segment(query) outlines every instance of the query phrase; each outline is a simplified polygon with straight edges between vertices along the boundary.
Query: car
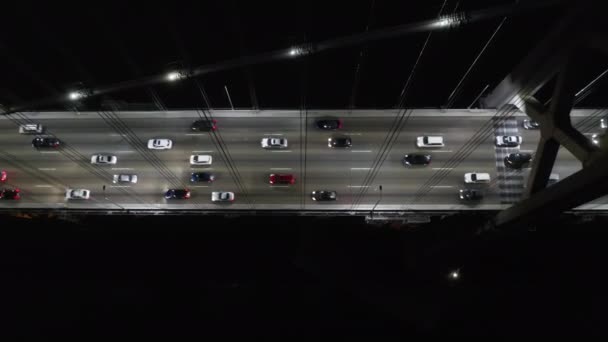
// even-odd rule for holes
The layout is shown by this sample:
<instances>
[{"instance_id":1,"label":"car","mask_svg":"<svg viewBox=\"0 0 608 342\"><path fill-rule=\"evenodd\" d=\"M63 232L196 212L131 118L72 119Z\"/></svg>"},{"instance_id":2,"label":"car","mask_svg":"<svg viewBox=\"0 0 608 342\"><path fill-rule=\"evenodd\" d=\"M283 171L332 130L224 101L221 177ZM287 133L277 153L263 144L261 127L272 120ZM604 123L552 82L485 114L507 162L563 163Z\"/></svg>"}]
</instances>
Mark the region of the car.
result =
<instances>
[{"instance_id":1,"label":"car","mask_svg":"<svg viewBox=\"0 0 608 342\"><path fill-rule=\"evenodd\" d=\"M138 181L138 176L135 174L117 174L113 175L113 183L129 183L136 184Z\"/></svg>"},{"instance_id":2,"label":"car","mask_svg":"<svg viewBox=\"0 0 608 342\"><path fill-rule=\"evenodd\" d=\"M603 118L601 119L600 120L600 128L603 129L607 129L608 127L608 118Z\"/></svg>"},{"instance_id":3,"label":"car","mask_svg":"<svg viewBox=\"0 0 608 342\"><path fill-rule=\"evenodd\" d=\"M193 182L203 182L212 183L215 179L215 175L211 173L205 172L195 172L197 173L192 173L191 176L190 181Z\"/></svg>"},{"instance_id":4,"label":"car","mask_svg":"<svg viewBox=\"0 0 608 342\"><path fill-rule=\"evenodd\" d=\"M9 200L19 200L20 198L20 190L16 188L14 189L5 189L0 192L0 199Z\"/></svg>"},{"instance_id":5,"label":"car","mask_svg":"<svg viewBox=\"0 0 608 342\"><path fill-rule=\"evenodd\" d=\"M444 141L442 136L418 136L417 139L416 143L417 147L422 148L436 148L443 147L444 145Z\"/></svg>"},{"instance_id":6,"label":"car","mask_svg":"<svg viewBox=\"0 0 608 342\"><path fill-rule=\"evenodd\" d=\"M40 124L24 124L19 126L19 133L22 134L39 134L43 133L44 129L42 125Z\"/></svg>"},{"instance_id":7,"label":"car","mask_svg":"<svg viewBox=\"0 0 608 342\"><path fill-rule=\"evenodd\" d=\"M65 197L69 200L72 199L89 199L90 197L90 190L84 189L68 189L67 188Z\"/></svg>"},{"instance_id":8,"label":"car","mask_svg":"<svg viewBox=\"0 0 608 342\"><path fill-rule=\"evenodd\" d=\"M495 145L498 147L515 147L519 146L522 142L522 137L520 136L497 136L495 141Z\"/></svg>"},{"instance_id":9,"label":"car","mask_svg":"<svg viewBox=\"0 0 608 342\"><path fill-rule=\"evenodd\" d=\"M93 155L91 158L91 164L112 165L116 164L117 162L117 157L113 155L99 154L97 155Z\"/></svg>"},{"instance_id":10,"label":"car","mask_svg":"<svg viewBox=\"0 0 608 342\"><path fill-rule=\"evenodd\" d=\"M533 120L525 119L522 123L523 128L530 130L540 129L540 124L537 122Z\"/></svg>"},{"instance_id":11,"label":"car","mask_svg":"<svg viewBox=\"0 0 608 342\"><path fill-rule=\"evenodd\" d=\"M465 173L464 178L464 182L467 183L489 183L491 178L489 173L483 173L473 172L471 173Z\"/></svg>"},{"instance_id":12,"label":"car","mask_svg":"<svg viewBox=\"0 0 608 342\"><path fill-rule=\"evenodd\" d=\"M6 182L7 178L7 172L3 170L1 171L0 172L0 182Z\"/></svg>"},{"instance_id":13,"label":"car","mask_svg":"<svg viewBox=\"0 0 608 342\"><path fill-rule=\"evenodd\" d=\"M173 144L172 145L172 140L168 139L150 139L147 145L148 149L160 150L171 149Z\"/></svg>"},{"instance_id":14,"label":"car","mask_svg":"<svg viewBox=\"0 0 608 342\"><path fill-rule=\"evenodd\" d=\"M164 198L165 196L165 199L189 199L191 195L190 190L188 189L170 189L165 192Z\"/></svg>"},{"instance_id":15,"label":"car","mask_svg":"<svg viewBox=\"0 0 608 342\"><path fill-rule=\"evenodd\" d=\"M293 174L270 174L269 177L269 183L272 184L294 184L296 179Z\"/></svg>"},{"instance_id":16,"label":"car","mask_svg":"<svg viewBox=\"0 0 608 342\"><path fill-rule=\"evenodd\" d=\"M592 134L591 139L592 143L597 146L600 146L600 141L602 137L602 135L595 133L597 134Z\"/></svg>"},{"instance_id":17,"label":"car","mask_svg":"<svg viewBox=\"0 0 608 342\"><path fill-rule=\"evenodd\" d=\"M311 193L313 202L314 201L333 201L337 200L337 193L336 191L326 190L316 190Z\"/></svg>"},{"instance_id":18,"label":"car","mask_svg":"<svg viewBox=\"0 0 608 342\"><path fill-rule=\"evenodd\" d=\"M50 137L36 137L38 138L34 138L32 142L32 146L36 148L44 148L48 147L53 148L57 148L60 144L60 143L59 139Z\"/></svg>"},{"instance_id":19,"label":"car","mask_svg":"<svg viewBox=\"0 0 608 342\"><path fill-rule=\"evenodd\" d=\"M520 169L529 164L532 160L532 155L528 153L511 153L504 158L504 163L506 167L514 169Z\"/></svg>"},{"instance_id":20,"label":"car","mask_svg":"<svg viewBox=\"0 0 608 342\"><path fill-rule=\"evenodd\" d=\"M279 149L288 147L288 142L286 138L274 138L270 137L268 138L263 138L261 141L261 147L264 148L268 149L273 148L279 148Z\"/></svg>"},{"instance_id":21,"label":"car","mask_svg":"<svg viewBox=\"0 0 608 342\"><path fill-rule=\"evenodd\" d=\"M431 162L431 155L427 154L406 154L402 160L403 165L407 167L407 166L420 165L425 166L430 164Z\"/></svg>"},{"instance_id":22,"label":"car","mask_svg":"<svg viewBox=\"0 0 608 342\"><path fill-rule=\"evenodd\" d=\"M350 137L348 136L336 136L328 138L328 147L333 148L348 148L352 147L352 141Z\"/></svg>"},{"instance_id":23,"label":"car","mask_svg":"<svg viewBox=\"0 0 608 342\"><path fill-rule=\"evenodd\" d=\"M191 155L190 158L190 164L193 165L211 165L212 163L212 156L208 155Z\"/></svg>"},{"instance_id":24,"label":"car","mask_svg":"<svg viewBox=\"0 0 608 342\"><path fill-rule=\"evenodd\" d=\"M235 197L234 193L232 192L223 192L215 191L217 192L212 192L211 197L212 202L230 202L234 201Z\"/></svg>"},{"instance_id":25,"label":"car","mask_svg":"<svg viewBox=\"0 0 608 342\"><path fill-rule=\"evenodd\" d=\"M462 189L460 190L459 191L459 197L461 200L468 201L478 201L482 199L483 199L483 194L481 191L474 189Z\"/></svg>"},{"instance_id":26,"label":"car","mask_svg":"<svg viewBox=\"0 0 608 342\"><path fill-rule=\"evenodd\" d=\"M329 130L334 130L339 129L343 127L342 120L338 119L324 119L316 121L316 127L320 129Z\"/></svg>"},{"instance_id":27,"label":"car","mask_svg":"<svg viewBox=\"0 0 608 342\"><path fill-rule=\"evenodd\" d=\"M194 121L191 126L191 131L196 131L205 132L218 130L216 125L217 121L214 119L207 120L203 119L195 121Z\"/></svg>"}]
</instances>

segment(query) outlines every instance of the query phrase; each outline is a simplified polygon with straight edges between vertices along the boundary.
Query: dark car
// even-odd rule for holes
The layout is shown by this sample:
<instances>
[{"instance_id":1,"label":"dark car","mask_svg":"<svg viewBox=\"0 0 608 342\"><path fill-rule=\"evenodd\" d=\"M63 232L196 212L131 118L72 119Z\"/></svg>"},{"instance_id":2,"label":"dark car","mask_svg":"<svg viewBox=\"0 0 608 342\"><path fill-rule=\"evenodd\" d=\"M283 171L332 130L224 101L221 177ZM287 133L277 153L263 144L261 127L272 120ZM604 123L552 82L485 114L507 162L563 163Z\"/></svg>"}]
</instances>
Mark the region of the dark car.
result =
<instances>
[{"instance_id":1,"label":"dark car","mask_svg":"<svg viewBox=\"0 0 608 342\"><path fill-rule=\"evenodd\" d=\"M526 129L532 130L541 128L540 127L540 124L537 122L533 120L531 120L525 119L527 120L523 120L522 126Z\"/></svg>"},{"instance_id":2,"label":"dark car","mask_svg":"<svg viewBox=\"0 0 608 342\"><path fill-rule=\"evenodd\" d=\"M18 189L5 189L1 192L0 193L0 199L9 200L19 200L20 198L20 190Z\"/></svg>"},{"instance_id":3,"label":"dark car","mask_svg":"<svg viewBox=\"0 0 608 342\"><path fill-rule=\"evenodd\" d=\"M532 155L528 153L511 153L504 158L504 163L506 167L514 169L520 169L528 165L532 159Z\"/></svg>"},{"instance_id":4,"label":"dark car","mask_svg":"<svg viewBox=\"0 0 608 342\"><path fill-rule=\"evenodd\" d=\"M338 136L336 137L332 137L328 139L328 146L332 148L337 148L335 147L342 148L350 148L352 145L352 141L350 137L346 136Z\"/></svg>"},{"instance_id":5,"label":"dark car","mask_svg":"<svg viewBox=\"0 0 608 342\"><path fill-rule=\"evenodd\" d=\"M32 143L33 147L39 148L44 147L42 148L49 147L54 148L59 147L60 143L59 139L50 137L38 137L34 139L33 139Z\"/></svg>"},{"instance_id":6,"label":"dark car","mask_svg":"<svg viewBox=\"0 0 608 342\"><path fill-rule=\"evenodd\" d=\"M169 189L165 194L165 199L189 199L190 197L190 191L187 189Z\"/></svg>"},{"instance_id":7,"label":"dark car","mask_svg":"<svg viewBox=\"0 0 608 342\"><path fill-rule=\"evenodd\" d=\"M312 192L312 200L317 201L335 201L337 198L337 192L335 191L321 190L317 190Z\"/></svg>"},{"instance_id":8,"label":"dark car","mask_svg":"<svg viewBox=\"0 0 608 342\"><path fill-rule=\"evenodd\" d=\"M404 166L421 165L425 166L430 164L431 162L431 155L427 154L406 154L403 159L402 162Z\"/></svg>"},{"instance_id":9,"label":"dark car","mask_svg":"<svg viewBox=\"0 0 608 342\"><path fill-rule=\"evenodd\" d=\"M218 122L214 119L210 119L212 120L198 120L192 123L191 127L192 131L200 131L204 132L211 131L215 131L217 128L216 123Z\"/></svg>"},{"instance_id":10,"label":"dark car","mask_svg":"<svg viewBox=\"0 0 608 342\"><path fill-rule=\"evenodd\" d=\"M326 119L322 120L318 120L316 123L316 127L320 129L330 130L334 130L342 128L342 120L338 119Z\"/></svg>"},{"instance_id":11,"label":"dark car","mask_svg":"<svg viewBox=\"0 0 608 342\"><path fill-rule=\"evenodd\" d=\"M205 172L197 172L191 174L191 178L190 181L193 182L205 182L210 183L214 181L215 179L215 175L211 173Z\"/></svg>"},{"instance_id":12,"label":"dark car","mask_svg":"<svg viewBox=\"0 0 608 342\"><path fill-rule=\"evenodd\" d=\"M459 192L459 196L461 200L468 201L478 201L482 199L483 199L483 194L480 190L470 189L461 189Z\"/></svg>"},{"instance_id":13,"label":"dark car","mask_svg":"<svg viewBox=\"0 0 608 342\"><path fill-rule=\"evenodd\" d=\"M291 174L270 174L269 177L269 183L272 184L294 184L295 182L295 177Z\"/></svg>"}]
</instances>

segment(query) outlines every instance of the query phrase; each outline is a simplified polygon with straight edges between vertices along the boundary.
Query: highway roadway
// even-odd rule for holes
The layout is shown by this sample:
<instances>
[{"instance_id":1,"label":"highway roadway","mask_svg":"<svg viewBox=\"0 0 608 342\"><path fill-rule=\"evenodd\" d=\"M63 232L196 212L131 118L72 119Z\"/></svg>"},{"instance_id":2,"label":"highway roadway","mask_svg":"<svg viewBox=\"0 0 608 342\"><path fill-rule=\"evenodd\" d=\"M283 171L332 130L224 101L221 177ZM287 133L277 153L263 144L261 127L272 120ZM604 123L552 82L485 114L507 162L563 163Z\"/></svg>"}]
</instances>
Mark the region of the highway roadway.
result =
<instances>
[{"instance_id":1,"label":"highway roadway","mask_svg":"<svg viewBox=\"0 0 608 342\"><path fill-rule=\"evenodd\" d=\"M142 112L32 112L0 117L0 169L7 171L9 178L4 188L21 188L22 199L18 201L0 201L0 208L193 209L254 209L369 210L377 205L376 210L465 210L505 208L520 197L529 170L505 172L500 163L506 151L535 151L540 131L524 130L520 124L526 116L520 112L503 121L489 121L497 113L493 110L451 110L417 109L408 113L401 129L390 135L398 112L394 110L377 110L333 111L309 110L305 116L298 111L278 110L254 111L211 110L210 115L218 121L216 134L190 131L190 124L202 114L196 111ZM406 168L401 163L404 154L423 151L415 146L416 137L421 135L440 135L444 137L445 148L428 150L433 158L431 166ZM494 181L483 187L485 198L477 204L464 203L458 199L458 190L464 187L463 174L472 171L490 173ZM18 124L33 121L46 126L47 134L57 136L64 145L56 150L37 150L30 145L34 136L18 134ZM572 122L586 133L599 133L599 119L608 111L598 110L574 110ZM566 151L560 151L555 171L562 179L580 169L580 163ZM519 149L499 149L494 147L494 135L508 131L523 135L523 143ZM317 118L336 117L344 120L344 128L336 132L318 130L314 124ZM349 149L330 149L326 140L335 133L350 135L354 145ZM290 146L284 150L266 150L261 148L260 139L272 136L287 138ZM165 200L162 195L167 188L186 187L193 192L190 200ZM150 138L168 138L174 141L174 149L162 151L148 150L145 145ZM310 192L319 189L336 190L338 201L318 203L311 200ZM99 166L90 164L90 156L99 153L110 153L119 157L116 165ZM292 173L297 179L294 185L269 185L269 173ZM217 174L214 184L191 184L190 173L204 170ZM83 188L91 190L91 199L78 201L65 199L65 188ZM235 203L215 204L210 201L212 191L233 191L236 195ZM214 156L211 167L191 167L189 161L190 154L208 154ZM112 184L112 175L120 173L138 174L139 182L132 185ZM602 199L584 207L606 210L608 201ZM486 132L475 146L471 146L470 138L486 127ZM378 156L383 150L386 157L375 173L372 169ZM387 135L394 139L391 148L385 150ZM466 148L466 159L458 158Z\"/></svg>"}]
</instances>

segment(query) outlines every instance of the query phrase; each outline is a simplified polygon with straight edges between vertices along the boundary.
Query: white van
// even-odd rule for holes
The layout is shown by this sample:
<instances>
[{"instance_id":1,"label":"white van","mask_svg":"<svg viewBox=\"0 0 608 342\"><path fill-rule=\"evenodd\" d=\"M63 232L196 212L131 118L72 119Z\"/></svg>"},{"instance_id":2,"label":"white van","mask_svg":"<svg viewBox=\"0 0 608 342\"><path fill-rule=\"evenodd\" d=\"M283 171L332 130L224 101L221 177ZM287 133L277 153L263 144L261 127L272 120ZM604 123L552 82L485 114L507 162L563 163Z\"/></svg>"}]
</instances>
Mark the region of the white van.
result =
<instances>
[{"instance_id":1,"label":"white van","mask_svg":"<svg viewBox=\"0 0 608 342\"><path fill-rule=\"evenodd\" d=\"M422 148L430 148L443 147L444 145L443 137L441 136L419 136L421 137L417 137L417 144L416 142L417 147Z\"/></svg>"},{"instance_id":2,"label":"white van","mask_svg":"<svg viewBox=\"0 0 608 342\"><path fill-rule=\"evenodd\" d=\"M43 126L40 124L24 124L19 126L19 133L22 134L39 134L43 132Z\"/></svg>"},{"instance_id":3,"label":"white van","mask_svg":"<svg viewBox=\"0 0 608 342\"><path fill-rule=\"evenodd\" d=\"M475 173L465 173L464 178L465 183L489 183L491 178L489 173L477 173L473 172Z\"/></svg>"},{"instance_id":4,"label":"white van","mask_svg":"<svg viewBox=\"0 0 608 342\"><path fill-rule=\"evenodd\" d=\"M211 165L212 163L212 156L208 155L191 155L190 158L190 164L193 165Z\"/></svg>"}]
</instances>

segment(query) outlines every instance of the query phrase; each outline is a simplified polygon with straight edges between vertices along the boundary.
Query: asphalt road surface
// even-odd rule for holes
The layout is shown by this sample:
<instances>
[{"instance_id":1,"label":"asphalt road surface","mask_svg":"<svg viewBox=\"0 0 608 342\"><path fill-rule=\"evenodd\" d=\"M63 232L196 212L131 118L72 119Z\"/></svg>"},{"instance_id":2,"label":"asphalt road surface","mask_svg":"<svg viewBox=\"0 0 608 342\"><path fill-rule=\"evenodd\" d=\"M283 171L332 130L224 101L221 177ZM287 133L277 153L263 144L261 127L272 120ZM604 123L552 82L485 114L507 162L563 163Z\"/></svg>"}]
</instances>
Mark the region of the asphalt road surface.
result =
<instances>
[{"instance_id":1,"label":"asphalt road surface","mask_svg":"<svg viewBox=\"0 0 608 342\"><path fill-rule=\"evenodd\" d=\"M519 112L506 119L494 119L495 110L448 110L418 109L404 114L395 110L375 111L367 110L345 111L244 111L214 110L209 113L217 122L218 129L215 133L192 132L189 125L202 114L196 111L141 112L34 112L0 117L0 169L9 173L4 188L20 188L22 197L19 201L0 200L0 207L45 208L174 209L312 209L369 210L377 205L376 210L425 210L498 209L507 207L523 193L529 169L521 171L505 170L501 163L506 153L519 150L533 153L539 138L539 131L522 129L521 123L525 115ZM416 136L439 135L444 136L445 148L425 150L432 155L432 163L426 167L405 168L402 163L403 154L423 151L415 146ZM458 190L464 188L463 175L467 172L489 172L493 178L489 185L476 186L486 194L479 203L463 203L458 197ZM36 149L30 144L35 135L18 134L18 125L27 122L41 123L46 129L44 136L56 136L64 143L59 149ZM599 118L607 116L608 110L574 110L573 123L585 133L600 133ZM566 151L561 150L554 171L562 179L581 169L580 163ZM513 133L523 136L521 148L507 149L494 147L495 134ZM343 118L344 128L334 132L316 129L315 122L320 117ZM289 148L281 150L265 150L259 145L262 137L288 138ZM335 134L349 135L354 143L350 149L328 148L327 139ZM193 194L190 200L164 200L163 193L170 188L189 188ZM339 194L336 202L312 202L310 192L321 189L334 190ZM270 173L291 173L297 178L294 185L272 185L267 181ZM174 146L171 150L147 150L146 143L151 138L172 138ZM213 184L189 183L190 173L207 170L217 176ZM119 157L116 165L92 165L89 158L96 153L109 153ZM211 203L211 191L235 191L236 201L228 204ZM65 200L66 188L82 188L91 190L90 200ZM194 167L188 164L191 154L207 154L213 156L213 165L206 167ZM138 184L112 184L113 174L138 174ZM585 207L605 210L606 199L599 199Z\"/></svg>"}]
</instances>

